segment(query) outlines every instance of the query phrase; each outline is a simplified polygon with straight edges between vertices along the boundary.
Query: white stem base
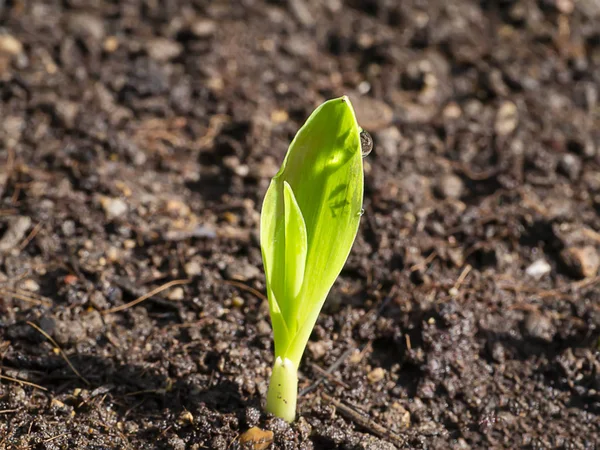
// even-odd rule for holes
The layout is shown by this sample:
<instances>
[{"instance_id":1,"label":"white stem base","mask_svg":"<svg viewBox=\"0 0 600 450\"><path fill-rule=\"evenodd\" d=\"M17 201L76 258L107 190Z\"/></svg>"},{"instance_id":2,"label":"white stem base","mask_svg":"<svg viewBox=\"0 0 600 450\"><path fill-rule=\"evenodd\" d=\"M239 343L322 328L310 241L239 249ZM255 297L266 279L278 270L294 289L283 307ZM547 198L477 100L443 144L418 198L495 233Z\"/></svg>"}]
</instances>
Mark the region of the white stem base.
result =
<instances>
[{"instance_id":1,"label":"white stem base","mask_svg":"<svg viewBox=\"0 0 600 450\"><path fill-rule=\"evenodd\" d=\"M268 389L266 409L269 413L281 418L288 422L293 422L295 418L298 389L298 384L297 369L290 359L277 357L273 369Z\"/></svg>"}]
</instances>

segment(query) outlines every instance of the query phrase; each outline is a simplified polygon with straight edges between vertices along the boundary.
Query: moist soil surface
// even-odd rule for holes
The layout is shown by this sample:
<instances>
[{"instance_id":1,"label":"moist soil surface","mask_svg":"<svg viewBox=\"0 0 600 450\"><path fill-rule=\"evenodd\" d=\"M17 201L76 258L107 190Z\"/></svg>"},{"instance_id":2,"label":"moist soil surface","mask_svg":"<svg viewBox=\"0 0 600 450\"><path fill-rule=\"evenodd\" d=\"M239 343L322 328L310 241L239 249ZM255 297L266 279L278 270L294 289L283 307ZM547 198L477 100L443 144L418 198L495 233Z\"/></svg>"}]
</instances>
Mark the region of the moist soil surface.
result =
<instances>
[{"instance_id":1,"label":"moist soil surface","mask_svg":"<svg viewBox=\"0 0 600 450\"><path fill-rule=\"evenodd\" d=\"M594 449L600 447L600 7L594 0L430 1L339 0L237 1L39 1L0 0L0 449L241 449L244 432L255 425L265 431L263 442L245 444L250 448L271 448L300 449L518 449ZM376 148L365 160L365 212L353 251L320 316L301 365L298 420L290 426L262 412L274 352L257 233L262 198L296 130L320 101L345 94L351 97L361 125L372 134Z\"/></svg>"}]
</instances>

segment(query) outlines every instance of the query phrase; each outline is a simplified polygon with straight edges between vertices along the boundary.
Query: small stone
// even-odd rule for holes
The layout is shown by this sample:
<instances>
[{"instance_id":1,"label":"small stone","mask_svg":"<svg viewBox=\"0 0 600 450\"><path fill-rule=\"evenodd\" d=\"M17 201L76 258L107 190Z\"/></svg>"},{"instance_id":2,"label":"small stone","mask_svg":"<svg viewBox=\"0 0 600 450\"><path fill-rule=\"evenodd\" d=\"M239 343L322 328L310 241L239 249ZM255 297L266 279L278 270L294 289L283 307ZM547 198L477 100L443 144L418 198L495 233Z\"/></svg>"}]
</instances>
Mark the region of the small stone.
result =
<instances>
[{"instance_id":1,"label":"small stone","mask_svg":"<svg viewBox=\"0 0 600 450\"><path fill-rule=\"evenodd\" d=\"M564 14L570 14L573 12L574 8L574 1L572 0L555 0L555 5L558 11L559 11Z\"/></svg>"},{"instance_id":2,"label":"small stone","mask_svg":"<svg viewBox=\"0 0 600 450\"><path fill-rule=\"evenodd\" d=\"M21 289L32 292L37 292L41 289L39 285L35 280L31 279L25 279L27 280L23 280L20 284Z\"/></svg>"},{"instance_id":3,"label":"small stone","mask_svg":"<svg viewBox=\"0 0 600 450\"><path fill-rule=\"evenodd\" d=\"M174 301L180 301L184 299L185 295L184 289L179 286L174 288L170 291L168 295L168 299Z\"/></svg>"},{"instance_id":4,"label":"small stone","mask_svg":"<svg viewBox=\"0 0 600 450\"><path fill-rule=\"evenodd\" d=\"M305 1L301 0L289 0L289 7L292 13L297 20L305 27L311 27L315 24L315 20Z\"/></svg>"},{"instance_id":5,"label":"small stone","mask_svg":"<svg viewBox=\"0 0 600 450\"><path fill-rule=\"evenodd\" d=\"M153 39L147 42L146 47L146 51L151 58L159 62L165 62L173 59L179 56L183 49L179 43L165 38L156 38L158 39Z\"/></svg>"},{"instance_id":6,"label":"small stone","mask_svg":"<svg viewBox=\"0 0 600 450\"><path fill-rule=\"evenodd\" d=\"M578 179L582 169L582 163L580 158L570 153L565 153L561 158L559 162L559 170L572 180L574 181Z\"/></svg>"},{"instance_id":7,"label":"small stone","mask_svg":"<svg viewBox=\"0 0 600 450\"><path fill-rule=\"evenodd\" d=\"M319 360L323 358L331 348L331 342L321 340L316 342L309 341L307 345L309 351L311 355L314 360Z\"/></svg>"},{"instance_id":8,"label":"small stone","mask_svg":"<svg viewBox=\"0 0 600 450\"><path fill-rule=\"evenodd\" d=\"M382 155L385 159L387 165L387 160L392 164L397 163L398 155L401 154L400 144L402 139L402 135L395 125L384 129L376 133L375 136L377 143L376 151L378 155Z\"/></svg>"},{"instance_id":9,"label":"small stone","mask_svg":"<svg viewBox=\"0 0 600 450\"><path fill-rule=\"evenodd\" d=\"M562 261L572 274L578 277L586 278L596 276L597 273L600 266L600 257L594 246L585 246L583 247L571 247L566 249L561 252Z\"/></svg>"},{"instance_id":10,"label":"small stone","mask_svg":"<svg viewBox=\"0 0 600 450\"><path fill-rule=\"evenodd\" d=\"M19 55L23 51L23 47L20 41L11 35L0 35L0 54L4 53L9 55L14 56Z\"/></svg>"},{"instance_id":11,"label":"small stone","mask_svg":"<svg viewBox=\"0 0 600 450\"><path fill-rule=\"evenodd\" d=\"M457 199L461 197L464 189L464 185L461 179L457 176L453 174L447 174L440 177L436 186L436 192L443 198L453 199Z\"/></svg>"},{"instance_id":12,"label":"small stone","mask_svg":"<svg viewBox=\"0 0 600 450\"><path fill-rule=\"evenodd\" d=\"M200 261L196 259L192 259L192 260L186 263L184 267L185 272L189 276L195 276L199 275L202 271L202 267Z\"/></svg>"},{"instance_id":13,"label":"small stone","mask_svg":"<svg viewBox=\"0 0 600 450\"><path fill-rule=\"evenodd\" d=\"M271 112L271 121L276 124L284 123L284 122L288 121L289 117L288 113L284 110L275 110Z\"/></svg>"},{"instance_id":14,"label":"small stone","mask_svg":"<svg viewBox=\"0 0 600 450\"><path fill-rule=\"evenodd\" d=\"M274 435L273 431L267 430L263 430L257 427L253 427L244 433L239 437L239 442L242 447L247 449L258 450L265 450L273 443Z\"/></svg>"},{"instance_id":15,"label":"small stone","mask_svg":"<svg viewBox=\"0 0 600 450\"><path fill-rule=\"evenodd\" d=\"M76 225L74 221L70 220L66 220L61 224L61 228L63 233L66 237L70 237L71 236L75 233L76 229Z\"/></svg>"},{"instance_id":16,"label":"small stone","mask_svg":"<svg viewBox=\"0 0 600 450\"><path fill-rule=\"evenodd\" d=\"M102 196L100 199L101 206L102 206L108 219L111 220L124 215L128 212L128 205L122 200L118 198L113 198Z\"/></svg>"},{"instance_id":17,"label":"small stone","mask_svg":"<svg viewBox=\"0 0 600 450\"><path fill-rule=\"evenodd\" d=\"M8 228L0 240L0 253L8 252L18 245L22 240L24 238L27 231L31 225L31 218L26 216L19 216L12 219L9 222Z\"/></svg>"},{"instance_id":18,"label":"small stone","mask_svg":"<svg viewBox=\"0 0 600 450\"><path fill-rule=\"evenodd\" d=\"M462 113L462 111L459 105L455 102L451 102L444 108L443 112L443 116L448 119L457 119L461 117Z\"/></svg>"},{"instance_id":19,"label":"small stone","mask_svg":"<svg viewBox=\"0 0 600 450\"><path fill-rule=\"evenodd\" d=\"M571 14L575 8L575 4L574 4L573 0L555 0L556 9L558 9L561 13L566 14Z\"/></svg>"},{"instance_id":20,"label":"small stone","mask_svg":"<svg viewBox=\"0 0 600 450\"><path fill-rule=\"evenodd\" d=\"M101 291L95 291L91 293L90 298L90 303L92 306L98 310L103 311L101 310L107 309L111 306L104 295Z\"/></svg>"},{"instance_id":21,"label":"small stone","mask_svg":"<svg viewBox=\"0 0 600 450\"><path fill-rule=\"evenodd\" d=\"M225 271L225 275L230 279L241 281L247 281L251 279L255 279L259 277L261 273L261 270L255 266L246 262L242 262L240 263L236 262L233 266L228 266Z\"/></svg>"},{"instance_id":22,"label":"small stone","mask_svg":"<svg viewBox=\"0 0 600 450\"><path fill-rule=\"evenodd\" d=\"M123 245L124 249L129 250L135 248L136 246L137 245L135 240L131 239L127 239L123 241Z\"/></svg>"},{"instance_id":23,"label":"small stone","mask_svg":"<svg viewBox=\"0 0 600 450\"><path fill-rule=\"evenodd\" d=\"M205 19L201 19L194 22L190 27L190 32L196 37L201 38L205 38L210 36L214 34L217 28L216 22L209 20Z\"/></svg>"},{"instance_id":24,"label":"small stone","mask_svg":"<svg viewBox=\"0 0 600 450\"><path fill-rule=\"evenodd\" d=\"M61 409L66 409L66 405L61 401L55 398L54 397L51 401L51 406L52 408Z\"/></svg>"},{"instance_id":25,"label":"small stone","mask_svg":"<svg viewBox=\"0 0 600 450\"><path fill-rule=\"evenodd\" d=\"M285 42L284 46L285 50L292 55L298 57L305 57L314 52L314 44L312 41L304 39L297 35L293 35Z\"/></svg>"},{"instance_id":26,"label":"small stone","mask_svg":"<svg viewBox=\"0 0 600 450\"><path fill-rule=\"evenodd\" d=\"M546 316L537 312L532 312L527 317L525 321L524 328L525 334L531 338L542 340L547 342L551 342L556 331L550 319Z\"/></svg>"},{"instance_id":27,"label":"small stone","mask_svg":"<svg viewBox=\"0 0 600 450\"><path fill-rule=\"evenodd\" d=\"M242 177L248 176L249 171L249 167L246 165L241 163L238 157L233 155L229 156L223 158L223 165L232 170L236 174Z\"/></svg>"},{"instance_id":28,"label":"small stone","mask_svg":"<svg viewBox=\"0 0 600 450\"><path fill-rule=\"evenodd\" d=\"M78 13L70 16L68 23L68 27L72 33L80 37L89 37L96 41L102 40L105 34L104 25L101 19L92 15L84 13Z\"/></svg>"},{"instance_id":29,"label":"small stone","mask_svg":"<svg viewBox=\"0 0 600 450\"><path fill-rule=\"evenodd\" d=\"M61 321L57 322L53 333L50 333L59 345L74 344L80 342L85 338L86 332L82 322L76 320L72 321L68 320L69 321Z\"/></svg>"},{"instance_id":30,"label":"small stone","mask_svg":"<svg viewBox=\"0 0 600 450\"><path fill-rule=\"evenodd\" d=\"M257 333L262 336L266 336L270 335L272 331L271 327L268 322L264 320L260 320L257 324L256 329L257 327Z\"/></svg>"},{"instance_id":31,"label":"small stone","mask_svg":"<svg viewBox=\"0 0 600 450\"><path fill-rule=\"evenodd\" d=\"M392 408L399 419L399 426L406 429L410 427L411 419L410 412L397 402L392 403Z\"/></svg>"},{"instance_id":32,"label":"small stone","mask_svg":"<svg viewBox=\"0 0 600 450\"><path fill-rule=\"evenodd\" d=\"M191 214L191 210L189 206L183 201L179 199L169 199L166 203L166 209L169 214L175 217L187 217Z\"/></svg>"},{"instance_id":33,"label":"small stone","mask_svg":"<svg viewBox=\"0 0 600 450\"><path fill-rule=\"evenodd\" d=\"M58 100L54 106L54 109L56 117L67 129L72 129L75 124L75 120L79 111L79 107L77 103L64 100Z\"/></svg>"},{"instance_id":34,"label":"small stone","mask_svg":"<svg viewBox=\"0 0 600 450\"><path fill-rule=\"evenodd\" d=\"M175 450L185 450L186 446L185 441L179 437L175 435L176 436L172 436L168 439L169 447L170 449Z\"/></svg>"},{"instance_id":35,"label":"small stone","mask_svg":"<svg viewBox=\"0 0 600 450\"><path fill-rule=\"evenodd\" d=\"M112 53L116 51L118 49L119 45L119 41L117 37L113 36L109 36L104 40L103 47L104 51L108 53Z\"/></svg>"},{"instance_id":36,"label":"small stone","mask_svg":"<svg viewBox=\"0 0 600 450\"><path fill-rule=\"evenodd\" d=\"M21 138L22 134L26 127L25 121L23 117L17 116L9 116L11 115L3 117L2 125L0 125L3 129L6 140L14 145Z\"/></svg>"},{"instance_id":37,"label":"small stone","mask_svg":"<svg viewBox=\"0 0 600 450\"><path fill-rule=\"evenodd\" d=\"M120 250L117 248L112 246L108 248L106 252L106 256L107 260L114 263L114 262L118 262L121 258Z\"/></svg>"},{"instance_id":38,"label":"small stone","mask_svg":"<svg viewBox=\"0 0 600 450\"><path fill-rule=\"evenodd\" d=\"M497 134L501 136L505 136L513 132L518 124L518 112L517 107L514 103L509 101L504 101L500 106L498 110L495 122L494 128Z\"/></svg>"},{"instance_id":39,"label":"small stone","mask_svg":"<svg viewBox=\"0 0 600 450\"><path fill-rule=\"evenodd\" d=\"M378 382L382 380L385 376L385 370L379 367L372 370L367 374L367 378L370 383L373 384Z\"/></svg>"},{"instance_id":40,"label":"small stone","mask_svg":"<svg viewBox=\"0 0 600 450\"><path fill-rule=\"evenodd\" d=\"M544 259L538 259L530 265L525 269L526 274L536 279L540 279L551 271L551 267L549 263Z\"/></svg>"}]
</instances>

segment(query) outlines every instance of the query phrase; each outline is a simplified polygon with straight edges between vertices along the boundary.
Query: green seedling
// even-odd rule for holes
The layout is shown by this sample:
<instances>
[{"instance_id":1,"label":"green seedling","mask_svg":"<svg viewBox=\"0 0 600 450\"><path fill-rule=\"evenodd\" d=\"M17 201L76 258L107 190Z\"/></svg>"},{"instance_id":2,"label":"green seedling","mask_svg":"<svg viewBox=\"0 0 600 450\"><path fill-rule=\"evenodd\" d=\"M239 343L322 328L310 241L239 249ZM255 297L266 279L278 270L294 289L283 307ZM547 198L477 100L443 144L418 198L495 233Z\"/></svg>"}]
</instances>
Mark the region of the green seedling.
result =
<instances>
[{"instance_id":1,"label":"green seedling","mask_svg":"<svg viewBox=\"0 0 600 450\"><path fill-rule=\"evenodd\" d=\"M370 151L372 144L370 136L359 127L351 104L347 96L325 102L314 111L292 141L281 168L272 180L265 197L261 213L260 238L275 348L275 361L267 395L267 411L289 422L295 419L298 381L297 372L300 361L317 318L329 292L347 259L356 236L363 211L363 157Z\"/></svg>"}]
</instances>

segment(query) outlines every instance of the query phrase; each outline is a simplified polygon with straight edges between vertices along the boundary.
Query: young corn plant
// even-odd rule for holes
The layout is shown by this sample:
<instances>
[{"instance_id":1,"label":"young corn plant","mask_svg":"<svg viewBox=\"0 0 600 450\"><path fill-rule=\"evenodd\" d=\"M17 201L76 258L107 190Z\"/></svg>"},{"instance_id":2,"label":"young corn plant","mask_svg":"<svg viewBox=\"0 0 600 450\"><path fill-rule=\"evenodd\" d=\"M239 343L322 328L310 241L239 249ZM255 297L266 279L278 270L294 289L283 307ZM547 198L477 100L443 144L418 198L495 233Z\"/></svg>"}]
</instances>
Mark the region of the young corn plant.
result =
<instances>
[{"instance_id":1,"label":"young corn plant","mask_svg":"<svg viewBox=\"0 0 600 450\"><path fill-rule=\"evenodd\" d=\"M260 238L272 326L274 335L275 359L267 395L267 411L289 422L295 420L298 382L297 372L300 361L317 318L331 288L347 259L357 233L362 210L363 196L363 157L370 151L372 144L370 136L359 127L350 101L346 96L325 102L314 111L292 141L281 168L272 180L265 197L261 213Z\"/></svg>"}]
</instances>

